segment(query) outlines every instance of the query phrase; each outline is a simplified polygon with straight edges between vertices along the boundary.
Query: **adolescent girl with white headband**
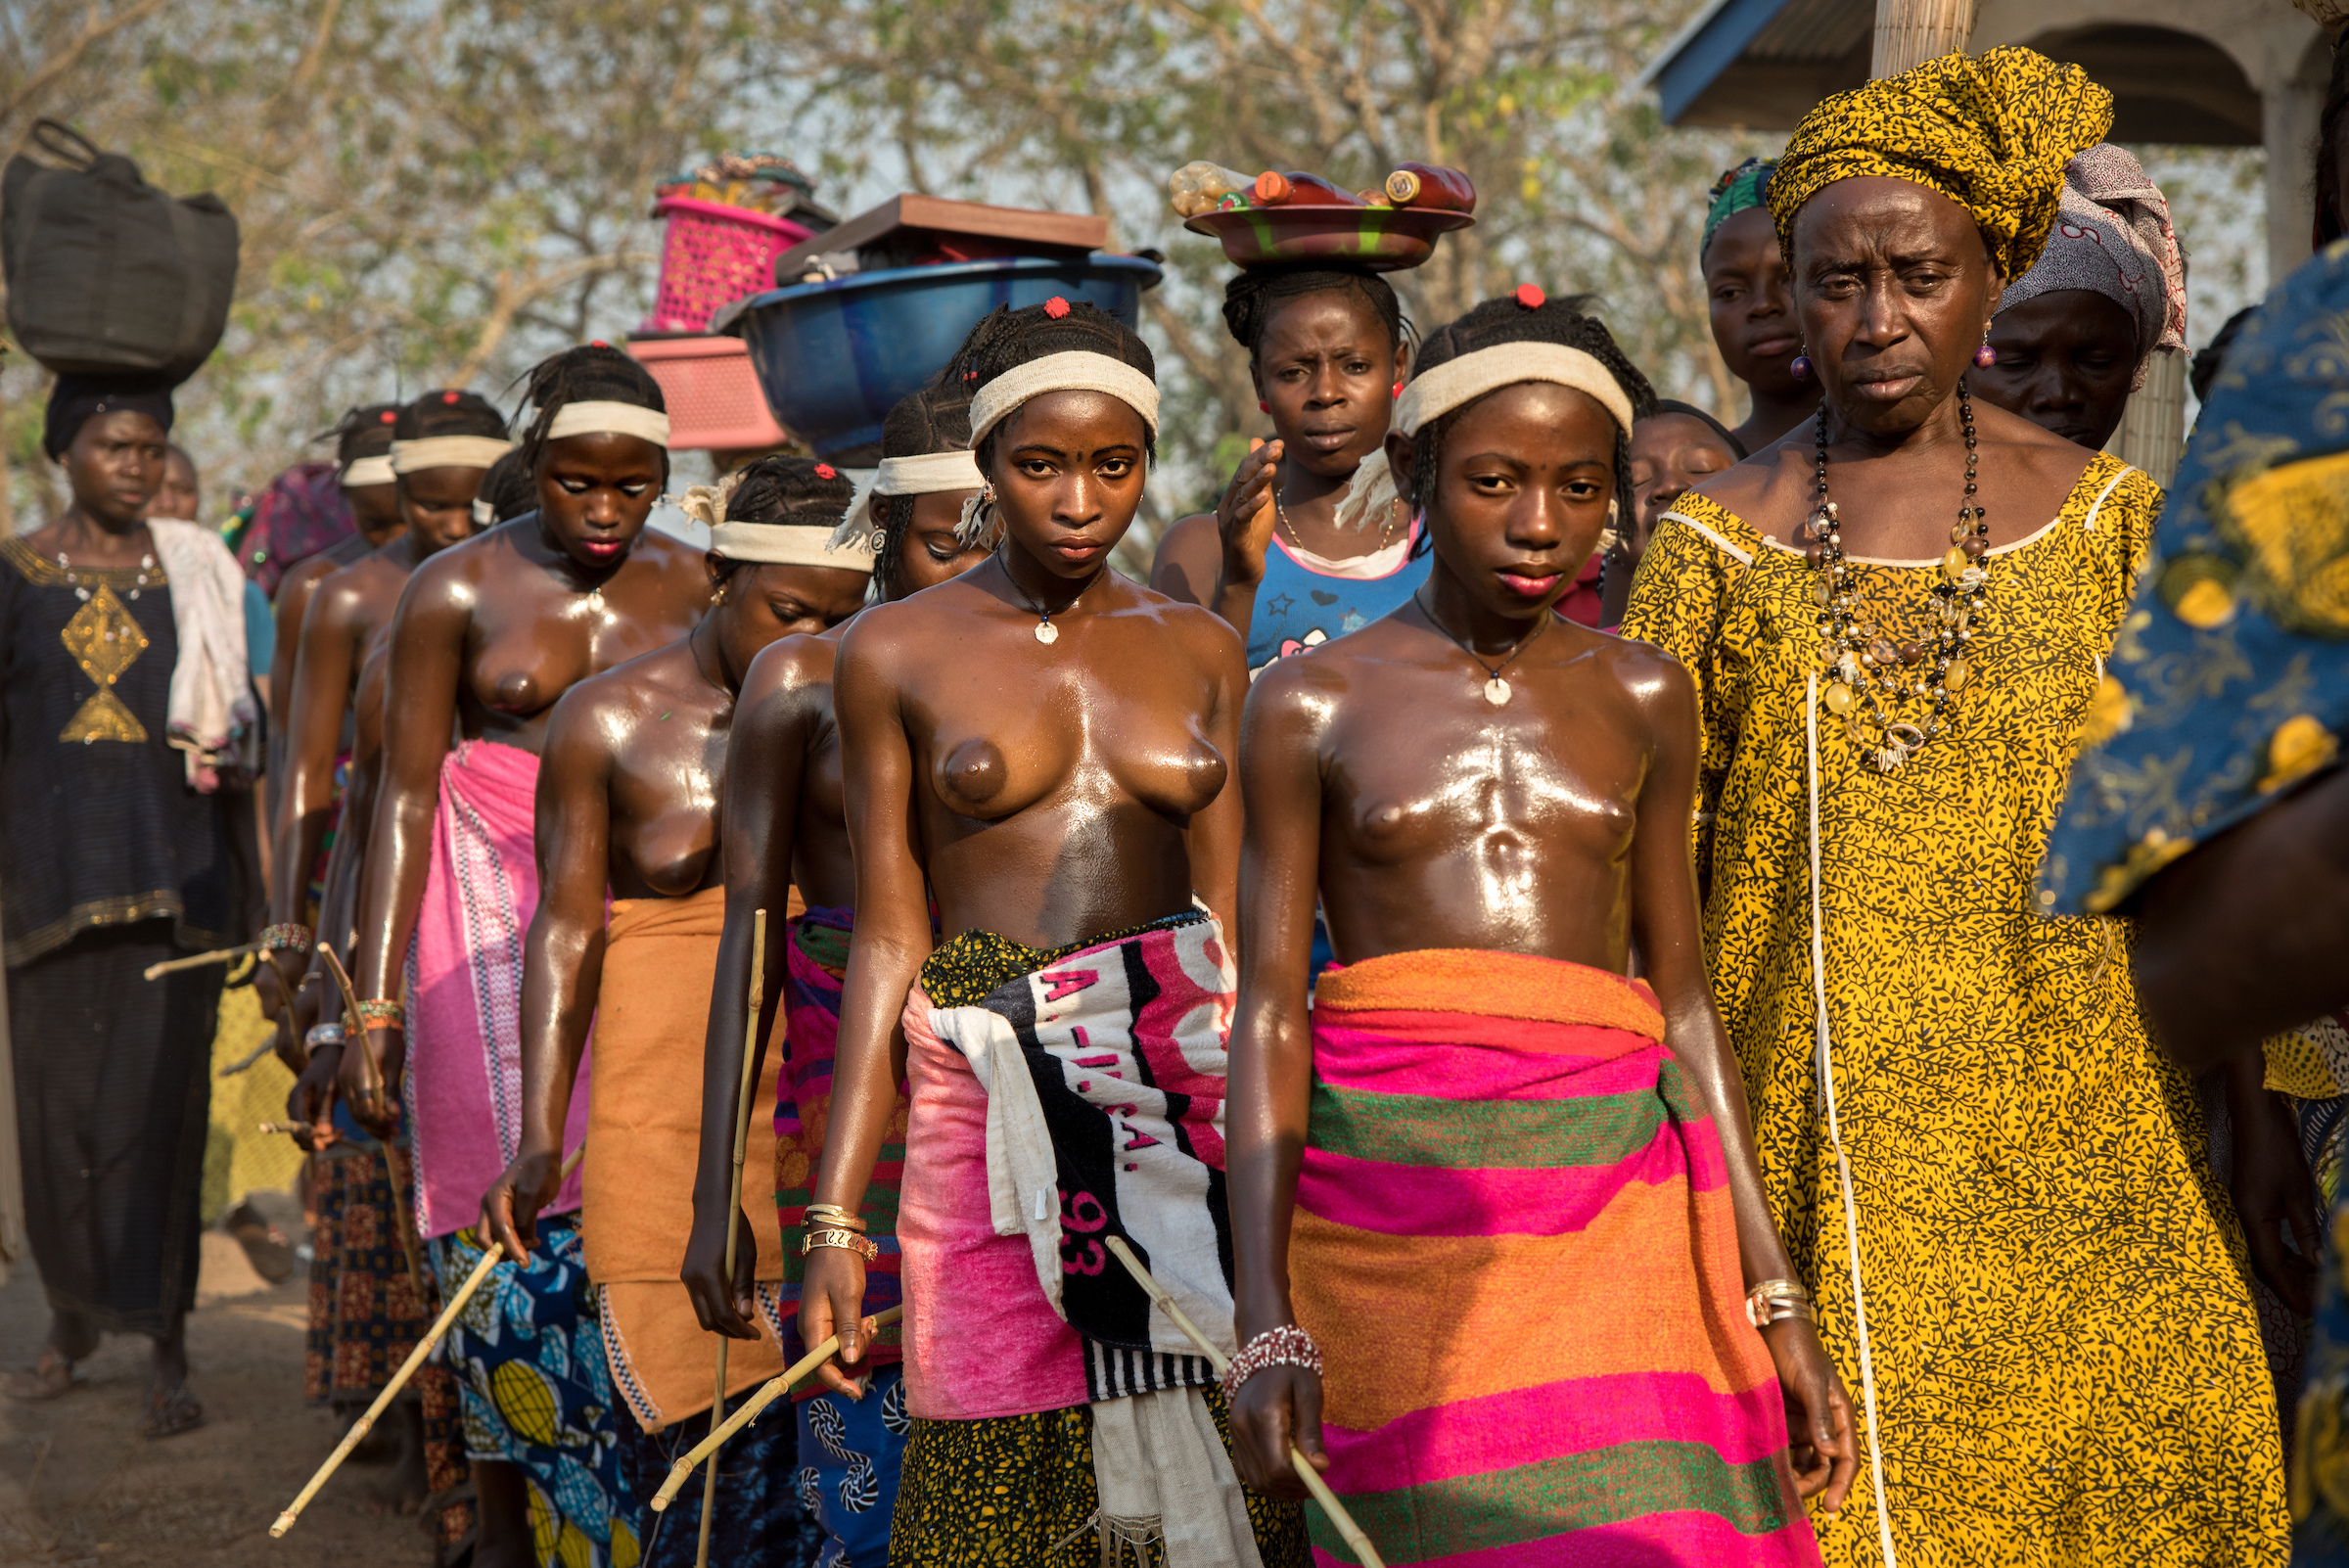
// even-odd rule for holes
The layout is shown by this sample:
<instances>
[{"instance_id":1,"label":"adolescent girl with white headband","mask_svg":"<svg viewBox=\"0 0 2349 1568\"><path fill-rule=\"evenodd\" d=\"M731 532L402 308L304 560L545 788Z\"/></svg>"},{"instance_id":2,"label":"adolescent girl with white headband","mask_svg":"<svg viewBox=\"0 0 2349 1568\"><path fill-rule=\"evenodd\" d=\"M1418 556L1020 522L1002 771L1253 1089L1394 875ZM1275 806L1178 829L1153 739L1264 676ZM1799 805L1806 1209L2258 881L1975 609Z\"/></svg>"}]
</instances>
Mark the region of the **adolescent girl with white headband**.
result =
<instances>
[{"instance_id":1,"label":"adolescent girl with white headband","mask_svg":"<svg viewBox=\"0 0 2349 1568\"><path fill-rule=\"evenodd\" d=\"M355 755L353 715L365 661L389 629L401 592L418 564L474 532L469 506L487 467L508 448L504 418L489 401L471 392L436 388L392 414L387 450L351 461L345 482L385 474L402 529L380 547L317 582L302 620L293 685L278 694L287 756L274 839L270 924L260 939L266 957L255 986L283 1029L281 1051L302 1076L289 1098L289 1116L314 1130L300 1139L318 1154L319 1198L337 1224L321 1233L351 1242L319 1260L329 1290L315 1294L324 1315L312 1332L335 1353L324 1360L324 1397L339 1407L360 1407L373 1398L430 1320L426 1302L402 1314L357 1312L349 1304L393 1302L389 1280L404 1273L404 1262L378 1241L406 1210L394 1200L382 1150L346 1117L333 1117L331 1092L341 1062L343 1029L334 982L313 950L315 924L339 958L349 951L348 899L342 899L339 920L328 919L326 842L366 836L342 822L344 762ZM394 1495L421 1499L429 1491L420 1402L400 1405L402 1448ZM291 1009L270 1006L281 995L294 998Z\"/></svg>"},{"instance_id":2,"label":"adolescent girl with white headband","mask_svg":"<svg viewBox=\"0 0 2349 1568\"><path fill-rule=\"evenodd\" d=\"M777 642L752 663L736 708L722 806L727 918L709 1003L693 1223L682 1275L705 1327L746 1340L760 1331L737 1306L760 1280L779 1279L787 1348L795 1360L802 1259L781 1240L799 1238L823 1150L846 957L854 925L854 875L848 837L833 679L844 627ZM844 522L840 538L874 548L877 602L905 599L988 561L988 550L955 539L961 506L983 484L969 449L969 393L959 385L927 388L898 401L884 423L882 466L869 509ZM899 1345L893 1333L868 1356L863 1399L817 1391L800 1404L795 1464L788 1428L777 1457L808 1481L826 1556L850 1568L885 1568L906 1437ZM776 978L755 1038L760 1082L777 1078L773 1212L782 1229L737 1251L735 1276L725 1274L727 1227L741 1201L732 1190L731 1130L737 1125L756 912L792 908L791 918L767 922L764 974ZM899 1304L894 1177L882 1176L866 1236L880 1251L868 1280L868 1312Z\"/></svg>"},{"instance_id":3,"label":"adolescent girl with white headband","mask_svg":"<svg viewBox=\"0 0 2349 1568\"><path fill-rule=\"evenodd\" d=\"M1632 1548L1706 1563L1817 1564L1819 1552L1796 1490L1837 1506L1856 1465L1851 1412L1765 1201L1738 1069L1709 992L1689 846L1699 746L1690 677L1654 648L1597 633L1552 613L1628 497L1627 435L1654 394L1582 300L1550 300L1529 284L1429 336L1386 444L1399 488L1424 516L1434 566L1412 602L1309 658L1280 662L1255 684L1244 722L1243 970L1231 1038L1231 1201L1240 1281L1231 1424L1244 1477L1280 1496L1302 1496L1292 1442L1340 1497L1374 1498L1387 1560L1589 1561ZM1338 959L1308 996L1306 960L1318 895ZM1626 979L1635 944L1646 978Z\"/></svg>"},{"instance_id":4,"label":"adolescent girl with white headband","mask_svg":"<svg viewBox=\"0 0 2349 1568\"><path fill-rule=\"evenodd\" d=\"M712 593L702 552L644 527L668 477L668 421L658 384L627 355L598 343L564 351L530 372L530 419L519 443L536 484L537 508L428 561L409 582L394 621L387 683L382 786L361 883L354 970L366 1031L345 1048L341 1084L362 1126L388 1130L404 1098L416 1149L413 1213L444 1289L453 1289L482 1254L471 1226L484 1195L517 1151L528 1112L520 1102L522 1015L553 1005L552 995L524 980L524 937L539 899L532 805L549 715L558 698L584 678L687 634ZM449 1364L462 1370L469 1450L482 1506L483 1552L502 1560L530 1554L530 1494L597 1568L637 1558L609 1425L615 1401L590 1317L582 1320L575 1179L556 1200L527 1266L502 1261L482 1299L529 1314L530 1338L510 1322L496 1335L455 1331ZM585 1092L573 1094L567 1149L584 1134ZM538 1413L512 1405L526 1385Z\"/></svg>"},{"instance_id":5,"label":"adolescent girl with white headband","mask_svg":"<svg viewBox=\"0 0 2349 1568\"><path fill-rule=\"evenodd\" d=\"M1241 1492L1216 1425L1213 1373L1099 1246L1105 1227L1121 1227L1204 1324L1229 1320L1221 1211L1221 1037L1231 978L1223 933L1236 894L1239 799L1229 780L1246 679L1239 637L1213 613L1167 599L1116 575L1108 561L1138 508L1160 415L1151 353L1130 329L1089 304L1055 300L984 318L948 367L944 384L970 388L973 449L985 485L963 509L963 537L993 549L989 562L905 603L872 607L849 627L834 686L856 899L821 1171L793 1245L806 1258L800 1331L811 1345L841 1329L843 1353L818 1375L836 1393L865 1370L867 1279L887 1203L868 1206L868 1186L894 1120L899 1032L911 1092L895 1229L904 1294L904 1401L912 1422L894 1523L895 1551L940 1562L1043 1562L1070 1539L1179 1542L1171 1561L1288 1567L1306 1557L1299 1511ZM947 941L933 940L931 894Z\"/></svg>"}]
</instances>

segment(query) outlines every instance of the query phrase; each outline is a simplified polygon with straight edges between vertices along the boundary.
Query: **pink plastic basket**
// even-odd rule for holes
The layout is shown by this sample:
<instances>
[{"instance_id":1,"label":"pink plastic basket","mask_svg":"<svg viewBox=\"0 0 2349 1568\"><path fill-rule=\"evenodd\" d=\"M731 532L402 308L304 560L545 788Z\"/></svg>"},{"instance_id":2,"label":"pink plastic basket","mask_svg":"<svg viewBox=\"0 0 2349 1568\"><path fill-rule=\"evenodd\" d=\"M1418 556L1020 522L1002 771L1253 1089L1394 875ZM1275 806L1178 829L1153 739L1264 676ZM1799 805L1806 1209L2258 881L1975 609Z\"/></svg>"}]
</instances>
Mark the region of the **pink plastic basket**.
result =
<instances>
[{"instance_id":1,"label":"pink plastic basket","mask_svg":"<svg viewBox=\"0 0 2349 1568\"><path fill-rule=\"evenodd\" d=\"M671 449L758 450L783 444L791 438L774 419L743 341L729 336L634 340L626 346L661 386L671 426Z\"/></svg>"},{"instance_id":2,"label":"pink plastic basket","mask_svg":"<svg viewBox=\"0 0 2349 1568\"><path fill-rule=\"evenodd\" d=\"M696 333L705 331L714 312L733 300L773 288L772 264L776 255L812 236L812 231L798 223L753 210L681 197L666 197L656 202L652 215L668 220L658 294L653 313L642 326L646 332Z\"/></svg>"}]
</instances>

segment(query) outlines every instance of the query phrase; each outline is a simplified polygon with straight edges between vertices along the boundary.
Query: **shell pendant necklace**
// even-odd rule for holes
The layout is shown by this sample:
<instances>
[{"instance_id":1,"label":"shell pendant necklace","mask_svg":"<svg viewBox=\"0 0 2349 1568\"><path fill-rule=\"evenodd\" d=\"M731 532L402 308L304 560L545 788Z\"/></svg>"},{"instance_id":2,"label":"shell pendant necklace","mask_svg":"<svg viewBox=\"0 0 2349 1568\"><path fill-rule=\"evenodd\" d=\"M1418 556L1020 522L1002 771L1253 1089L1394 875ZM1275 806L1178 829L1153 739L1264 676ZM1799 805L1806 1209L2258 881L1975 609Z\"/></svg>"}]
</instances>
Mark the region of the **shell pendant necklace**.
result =
<instances>
[{"instance_id":1,"label":"shell pendant necklace","mask_svg":"<svg viewBox=\"0 0 2349 1568\"><path fill-rule=\"evenodd\" d=\"M1495 707L1505 706L1511 699L1512 689L1501 673L1545 630L1554 616L1545 610L1539 616L1537 623L1497 665L1490 664L1467 643L1450 630L1434 614L1421 595L1415 591L1413 601L1427 619L1487 673L1488 678L1482 689L1483 700Z\"/></svg>"},{"instance_id":2,"label":"shell pendant necklace","mask_svg":"<svg viewBox=\"0 0 2349 1568\"><path fill-rule=\"evenodd\" d=\"M1930 611L1939 627L1920 641L1894 638L1887 628L1856 620L1852 574L1842 550L1836 504L1828 498L1825 408L1816 419L1816 506L1802 531L1805 557L1816 575L1811 590L1824 643L1825 705L1853 740L1868 748L1868 761L1882 774L1893 774L1947 729L1949 705L1971 679L1970 646L1988 583L1986 514L1976 502L1977 436L1968 389L1961 379L1957 391L1965 449L1964 496L1950 534L1952 546L1937 565ZM1898 716L1903 704L1931 705L1912 719ZM1863 724L1875 729L1872 747Z\"/></svg>"},{"instance_id":3,"label":"shell pendant necklace","mask_svg":"<svg viewBox=\"0 0 2349 1568\"><path fill-rule=\"evenodd\" d=\"M1056 642L1061 633L1051 623L1052 614L1067 614L1109 570L1106 563L1057 611L1049 610L1028 593L1006 563L998 555L997 562L1003 574L1030 610L1038 616L1038 623L1032 632L1038 643L1048 646Z\"/></svg>"}]
</instances>

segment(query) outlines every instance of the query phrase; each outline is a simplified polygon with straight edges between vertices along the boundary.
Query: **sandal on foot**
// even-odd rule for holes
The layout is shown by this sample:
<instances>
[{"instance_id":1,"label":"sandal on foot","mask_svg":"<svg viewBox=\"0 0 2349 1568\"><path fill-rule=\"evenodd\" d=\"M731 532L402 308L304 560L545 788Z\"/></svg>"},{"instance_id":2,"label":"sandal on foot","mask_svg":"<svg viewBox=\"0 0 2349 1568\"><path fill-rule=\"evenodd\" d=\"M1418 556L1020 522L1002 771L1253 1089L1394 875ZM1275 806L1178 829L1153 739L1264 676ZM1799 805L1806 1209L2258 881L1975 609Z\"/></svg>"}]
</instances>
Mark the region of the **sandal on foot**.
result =
<instances>
[{"instance_id":1,"label":"sandal on foot","mask_svg":"<svg viewBox=\"0 0 2349 1568\"><path fill-rule=\"evenodd\" d=\"M145 1397L140 1427L143 1436L151 1440L180 1435L203 1425L206 1418L205 1407L183 1382L164 1395L151 1392Z\"/></svg>"},{"instance_id":2,"label":"sandal on foot","mask_svg":"<svg viewBox=\"0 0 2349 1568\"><path fill-rule=\"evenodd\" d=\"M10 1397L23 1402L37 1403L55 1400L71 1392L76 1385L72 1375L72 1365L53 1349L45 1347L32 1368L10 1371L0 1385Z\"/></svg>"}]
</instances>

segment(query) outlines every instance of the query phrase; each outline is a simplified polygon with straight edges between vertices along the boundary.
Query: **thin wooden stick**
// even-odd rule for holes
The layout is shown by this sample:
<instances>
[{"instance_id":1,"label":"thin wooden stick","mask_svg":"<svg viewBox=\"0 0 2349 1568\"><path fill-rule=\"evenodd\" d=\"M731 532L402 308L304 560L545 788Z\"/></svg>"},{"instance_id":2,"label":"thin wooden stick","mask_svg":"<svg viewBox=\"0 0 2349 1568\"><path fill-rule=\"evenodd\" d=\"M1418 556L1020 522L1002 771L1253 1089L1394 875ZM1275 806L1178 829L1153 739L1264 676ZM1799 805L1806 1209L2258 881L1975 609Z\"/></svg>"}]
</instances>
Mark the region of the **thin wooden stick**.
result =
<instances>
[{"instance_id":1,"label":"thin wooden stick","mask_svg":"<svg viewBox=\"0 0 2349 1568\"><path fill-rule=\"evenodd\" d=\"M390 1139L379 1139L397 1228L400 1235L407 1271L420 1301L426 1298L423 1271L407 1205ZM358 1039L363 1047L364 1026L355 990L345 967L330 946L320 941L316 950L325 961L343 996L345 1008L345 1040Z\"/></svg>"},{"instance_id":2,"label":"thin wooden stick","mask_svg":"<svg viewBox=\"0 0 2349 1568\"><path fill-rule=\"evenodd\" d=\"M369 1432L395 1397L438 1346L453 1322L504 1256L503 1244L489 1241L477 1265L381 1393L268 1530L272 1539L283 1538L314 1497ZM566 1180L583 1156L584 1142L565 1162L561 1175Z\"/></svg>"},{"instance_id":3,"label":"thin wooden stick","mask_svg":"<svg viewBox=\"0 0 2349 1568\"><path fill-rule=\"evenodd\" d=\"M276 1043L274 1031L269 1035L264 1037L260 1043L245 1056L234 1063L221 1069L215 1076L222 1079L239 1075L248 1070L272 1051Z\"/></svg>"},{"instance_id":4,"label":"thin wooden stick","mask_svg":"<svg viewBox=\"0 0 2349 1568\"><path fill-rule=\"evenodd\" d=\"M793 1385L813 1372L841 1349L838 1334L830 1336L783 1373L765 1383L714 1433L677 1460L651 1502L655 1511L665 1511L701 1461L714 1454L724 1442L753 1421L773 1401L788 1393ZM898 1322L905 1310L900 1304L889 1308L865 1320L868 1334Z\"/></svg>"},{"instance_id":5,"label":"thin wooden stick","mask_svg":"<svg viewBox=\"0 0 2349 1568\"><path fill-rule=\"evenodd\" d=\"M767 911L762 907L755 911L751 973L736 1123L734 1131L724 1263L725 1287L731 1291L736 1264L740 1211L740 1185L745 1165L760 1004L762 998ZM696 1568L707 1568L718 1469L714 1461L707 1469L698 1539ZM724 1417L730 1337L720 1335L715 1353L715 1384L711 1421L714 1435Z\"/></svg>"},{"instance_id":6,"label":"thin wooden stick","mask_svg":"<svg viewBox=\"0 0 2349 1568\"><path fill-rule=\"evenodd\" d=\"M250 943L234 946L163 961L150 966L143 971L143 978L152 983L166 974L217 963L228 963L258 950L257 944Z\"/></svg>"},{"instance_id":7,"label":"thin wooden stick","mask_svg":"<svg viewBox=\"0 0 2349 1568\"><path fill-rule=\"evenodd\" d=\"M1218 1347L1186 1316L1165 1288L1139 1262L1122 1237L1110 1236L1105 1244L1158 1307L1165 1311L1176 1327L1196 1346L1220 1377L1229 1364ZM1366 1568L1384 1568L1383 1562L1371 1543L1294 1442L1288 1450L1292 1467Z\"/></svg>"}]
</instances>

